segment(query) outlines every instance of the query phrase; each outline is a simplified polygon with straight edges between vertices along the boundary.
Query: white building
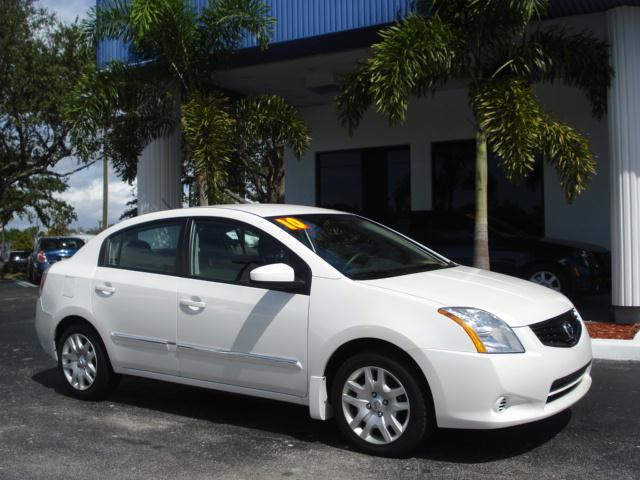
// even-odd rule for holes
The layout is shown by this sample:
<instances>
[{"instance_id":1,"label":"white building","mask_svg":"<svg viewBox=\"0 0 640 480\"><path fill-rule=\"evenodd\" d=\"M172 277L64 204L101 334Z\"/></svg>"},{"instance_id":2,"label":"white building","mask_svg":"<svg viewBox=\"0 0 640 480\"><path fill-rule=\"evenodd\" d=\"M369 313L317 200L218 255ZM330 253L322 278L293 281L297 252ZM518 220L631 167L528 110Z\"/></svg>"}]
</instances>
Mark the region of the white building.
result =
<instances>
[{"instance_id":1,"label":"white building","mask_svg":"<svg viewBox=\"0 0 640 480\"><path fill-rule=\"evenodd\" d=\"M370 111L352 137L338 124L335 107L336 81L341 74L353 70L357 60L367 57L367 46L375 41L375 30L410 9L410 0L270 0L278 25L270 50L265 53L248 48L240 54L232 68L219 75L223 86L243 94L276 93L298 106L312 130L313 144L302 160L286 155L286 202L343 206L364 212L384 210L390 217L466 204L468 195L464 166L474 133L464 82L453 82L433 97L411 102L406 124L391 128L383 118ZM611 61L616 74L609 96L609 114L600 120L593 117L586 97L579 90L557 85L538 85L537 92L546 109L587 135L598 163L598 172L587 191L571 205L565 201L553 168L542 164L539 173L521 187L508 186L496 173L492 207L509 213L520 227L550 238L587 242L611 249L612 259L613 302L618 319L640 321L640 1L604 0L554 0L548 22L558 22L576 31L587 29L611 44ZM179 205L178 144L175 137L156 141L145 150L139 165L138 191L141 213ZM100 61L122 55L122 48L112 42L103 44ZM450 169L456 166L457 177Z\"/></svg>"}]
</instances>

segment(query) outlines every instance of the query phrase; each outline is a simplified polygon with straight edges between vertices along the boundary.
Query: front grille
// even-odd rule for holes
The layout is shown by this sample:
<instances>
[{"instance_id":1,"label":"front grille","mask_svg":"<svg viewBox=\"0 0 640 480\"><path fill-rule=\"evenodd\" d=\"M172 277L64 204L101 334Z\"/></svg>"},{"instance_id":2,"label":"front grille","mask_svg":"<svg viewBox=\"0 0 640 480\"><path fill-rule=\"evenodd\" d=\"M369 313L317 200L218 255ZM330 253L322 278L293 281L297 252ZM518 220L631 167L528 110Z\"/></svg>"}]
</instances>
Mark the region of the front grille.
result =
<instances>
[{"instance_id":1,"label":"front grille","mask_svg":"<svg viewBox=\"0 0 640 480\"><path fill-rule=\"evenodd\" d=\"M577 344L580 338L582 330L581 324L573 310L570 310L556 317L536 324L530 325L531 330L534 332L543 345L554 347L562 347L566 348L571 347Z\"/></svg>"},{"instance_id":2,"label":"front grille","mask_svg":"<svg viewBox=\"0 0 640 480\"><path fill-rule=\"evenodd\" d=\"M556 393L552 394L549 395L547 399L546 403L549 403L554 401L568 394L574 390L578 385L579 383L572 386L571 387Z\"/></svg>"},{"instance_id":3,"label":"front grille","mask_svg":"<svg viewBox=\"0 0 640 480\"><path fill-rule=\"evenodd\" d=\"M590 366L592 362L589 362L583 367L577 371L564 377L558 379L553 382L551 388L551 392L558 390L574 382L580 378Z\"/></svg>"},{"instance_id":4,"label":"front grille","mask_svg":"<svg viewBox=\"0 0 640 480\"><path fill-rule=\"evenodd\" d=\"M553 382L546 402L549 403L562 397L568 394L576 388L580 383L579 381L583 376L592 363L588 362L585 366L574 372L564 377L559 378ZM560 389L565 388L564 391ZM572 386L571 384L575 382Z\"/></svg>"}]
</instances>

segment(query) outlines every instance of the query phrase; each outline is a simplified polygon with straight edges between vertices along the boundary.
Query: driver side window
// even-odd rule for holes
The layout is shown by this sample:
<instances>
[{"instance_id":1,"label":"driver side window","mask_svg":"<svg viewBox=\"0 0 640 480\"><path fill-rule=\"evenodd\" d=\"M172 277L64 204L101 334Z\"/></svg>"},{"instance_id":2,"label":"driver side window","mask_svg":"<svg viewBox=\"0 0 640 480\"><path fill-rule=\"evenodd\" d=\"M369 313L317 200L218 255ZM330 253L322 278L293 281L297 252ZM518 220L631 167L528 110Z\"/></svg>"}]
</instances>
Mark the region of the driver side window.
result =
<instances>
[{"instance_id":1,"label":"driver side window","mask_svg":"<svg viewBox=\"0 0 640 480\"><path fill-rule=\"evenodd\" d=\"M269 235L240 223L230 221L206 219L194 221L191 242L190 276L199 279L229 283L250 284L250 271L261 265L277 263L291 264L289 252L282 244Z\"/></svg>"}]
</instances>

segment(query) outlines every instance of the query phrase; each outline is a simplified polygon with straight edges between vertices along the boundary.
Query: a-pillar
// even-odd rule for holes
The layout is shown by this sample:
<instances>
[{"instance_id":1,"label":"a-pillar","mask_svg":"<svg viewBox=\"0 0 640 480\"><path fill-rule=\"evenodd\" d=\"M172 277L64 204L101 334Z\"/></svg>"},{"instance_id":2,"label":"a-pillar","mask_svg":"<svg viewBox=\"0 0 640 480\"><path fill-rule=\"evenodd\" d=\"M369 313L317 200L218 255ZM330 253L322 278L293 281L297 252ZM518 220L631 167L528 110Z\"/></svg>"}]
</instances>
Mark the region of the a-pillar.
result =
<instances>
[{"instance_id":1,"label":"a-pillar","mask_svg":"<svg viewBox=\"0 0 640 480\"><path fill-rule=\"evenodd\" d=\"M640 7L618 7L606 12L612 65L615 70L615 76L609 95L609 112L608 116L611 172L612 289L612 302L614 306L616 321L622 323L640 322Z\"/></svg>"}]
</instances>

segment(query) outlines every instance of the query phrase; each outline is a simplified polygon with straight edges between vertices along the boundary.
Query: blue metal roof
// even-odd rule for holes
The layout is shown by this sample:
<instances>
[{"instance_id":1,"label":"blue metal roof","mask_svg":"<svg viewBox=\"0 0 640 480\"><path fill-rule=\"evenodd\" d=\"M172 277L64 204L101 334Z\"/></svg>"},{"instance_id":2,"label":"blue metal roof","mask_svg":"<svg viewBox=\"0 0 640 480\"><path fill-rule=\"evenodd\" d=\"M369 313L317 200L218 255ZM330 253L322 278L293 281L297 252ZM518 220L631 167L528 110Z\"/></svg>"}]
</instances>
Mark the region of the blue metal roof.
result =
<instances>
[{"instance_id":1,"label":"blue metal roof","mask_svg":"<svg viewBox=\"0 0 640 480\"><path fill-rule=\"evenodd\" d=\"M270 44L279 44L284 42L305 41L314 37L329 36L353 30L362 30L389 23L402 16L412 9L413 0L264 0L270 7L272 16L278 20ZM640 0L552 0L549 16L556 17L603 11L617 6L630 5L640 5ZM132 60L128 46L125 42L108 38L99 44L97 56L98 64L102 65L112 60L127 61ZM198 11L202 9L208 4L208 0L190 0ZM254 39L249 38L245 41L244 48L255 47ZM354 45L349 42L343 42L342 49L353 48ZM108 3L109 0L97 0L98 6Z\"/></svg>"}]
</instances>

